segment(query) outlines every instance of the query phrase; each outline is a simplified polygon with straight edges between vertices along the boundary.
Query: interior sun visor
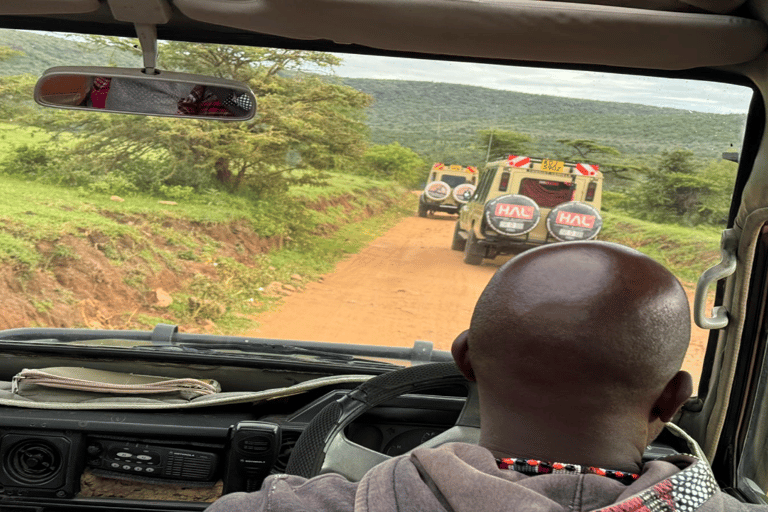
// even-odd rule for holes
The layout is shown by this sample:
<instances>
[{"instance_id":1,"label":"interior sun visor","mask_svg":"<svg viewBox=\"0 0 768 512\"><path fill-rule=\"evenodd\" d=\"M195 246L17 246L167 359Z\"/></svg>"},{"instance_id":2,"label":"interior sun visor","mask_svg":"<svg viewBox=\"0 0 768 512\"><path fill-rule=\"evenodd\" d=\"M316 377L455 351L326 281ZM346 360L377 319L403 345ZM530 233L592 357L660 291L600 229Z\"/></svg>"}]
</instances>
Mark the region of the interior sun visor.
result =
<instances>
[{"instance_id":1,"label":"interior sun visor","mask_svg":"<svg viewBox=\"0 0 768 512\"><path fill-rule=\"evenodd\" d=\"M355 44L378 49L483 58L599 65L671 70L742 63L753 59L763 51L768 43L768 29L761 21L728 15L667 11L559 2L524 0L509 1L427 0L242 0L238 1L198 0L175 0L173 5L185 15L195 20L277 36L308 40L330 40L344 44Z\"/></svg>"}]
</instances>

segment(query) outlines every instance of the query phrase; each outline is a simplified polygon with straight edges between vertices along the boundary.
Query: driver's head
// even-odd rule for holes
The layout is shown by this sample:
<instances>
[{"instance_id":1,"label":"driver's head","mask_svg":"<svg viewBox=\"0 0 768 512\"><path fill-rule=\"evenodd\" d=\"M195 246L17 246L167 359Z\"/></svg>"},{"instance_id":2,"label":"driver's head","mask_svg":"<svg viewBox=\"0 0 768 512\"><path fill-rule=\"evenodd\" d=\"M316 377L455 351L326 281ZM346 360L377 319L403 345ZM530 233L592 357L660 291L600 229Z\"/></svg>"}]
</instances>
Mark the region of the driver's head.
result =
<instances>
[{"instance_id":1,"label":"driver's head","mask_svg":"<svg viewBox=\"0 0 768 512\"><path fill-rule=\"evenodd\" d=\"M691 393L690 376L680 370L690 337L690 319L687 297L679 281L659 263L632 249L616 244L595 241L552 244L522 253L502 266L488 284L477 303L468 333L463 333L454 344L454 356L464 373L477 381L482 403L487 407L497 406L510 414L551 417L554 411L560 416L574 420L631 414L666 421Z\"/></svg>"}]
</instances>

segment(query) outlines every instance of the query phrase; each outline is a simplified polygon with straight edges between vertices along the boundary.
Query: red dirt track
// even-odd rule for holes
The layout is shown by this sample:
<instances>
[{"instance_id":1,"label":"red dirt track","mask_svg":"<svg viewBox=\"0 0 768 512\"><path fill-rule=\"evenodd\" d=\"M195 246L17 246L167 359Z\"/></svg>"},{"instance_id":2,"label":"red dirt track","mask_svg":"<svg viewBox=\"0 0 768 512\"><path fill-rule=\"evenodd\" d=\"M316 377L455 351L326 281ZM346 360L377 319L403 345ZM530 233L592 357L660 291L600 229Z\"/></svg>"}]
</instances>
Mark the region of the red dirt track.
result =
<instances>
[{"instance_id":1,"label":"red dirt track","mask_svg":"<svg viewBox=\"0 0 768 512\"><path fill-rule=\"evenodd\" d=\"M404 220L359 252L339 263L334 272L324 276L321 281L307 284L305 289L286 297L280 309L264 314L258 320L261 326L245 335L260 337L409 347L416 340L433 341L435 349L448 350L455 336L468 327L474 303L493 274L510 256L485 261L480 267L463 264L461 252L449 250L456 216L437 215L427 218L411 217ZM684 366L698 381L708 333L694 326L691 345ZM691 301L694 286L686 286Z\"/></svg>"}]
</instances>

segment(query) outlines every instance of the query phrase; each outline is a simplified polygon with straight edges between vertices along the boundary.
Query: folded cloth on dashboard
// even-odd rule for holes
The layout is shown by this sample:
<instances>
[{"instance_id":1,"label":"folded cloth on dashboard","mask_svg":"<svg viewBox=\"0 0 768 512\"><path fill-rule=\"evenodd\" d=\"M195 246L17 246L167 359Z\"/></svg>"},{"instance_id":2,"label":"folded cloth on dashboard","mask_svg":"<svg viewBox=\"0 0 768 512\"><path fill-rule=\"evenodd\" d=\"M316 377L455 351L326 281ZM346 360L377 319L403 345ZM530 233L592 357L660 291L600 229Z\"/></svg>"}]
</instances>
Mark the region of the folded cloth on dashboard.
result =
<instances>
[{"instance_id":1,"label":"folded cloth on dashboard","mask_svg":"<svg viewBox=\"0 0 768 512\"><path fill-rule=\"evenodd\" d=\"M183 399L189 400L201 396L219 393L222 389L217 381L206 379L161 377L74 367L55 367L40 369L24 369L12 378L12 393L22 396L39 395L46 388L54 388L81 392L120 395L141 395L174 394Z\"/></svg>"},{"instance_id":2,"label":"folded cloth on dashboard","mask_svg":"<svg viewBox=\"0 0 768 512\"><path fill-rule=\"evenodd\" d=\"M304 381L297 381L290 375L286 375L283 380L290 385L270 387L254 391L233 391L193 396L185 399L180 393L157 393L141 394L119 393L104 393L52 387L37 384L26 379L15 379L16 383L9 381L0 381L0 406L55 410L160 410L197 408L235 404L256 403L300 394L325 387L354 386L371 378L371 375L346 375L320 377ZM68 376L75 374L81 377L91 370L84 368L61 368L57 374L63 373ZM43 368L38 371L52 373L53 368ZM176 379L161 377L154 377L171 381Z\"/></svg>"}]
</instances>

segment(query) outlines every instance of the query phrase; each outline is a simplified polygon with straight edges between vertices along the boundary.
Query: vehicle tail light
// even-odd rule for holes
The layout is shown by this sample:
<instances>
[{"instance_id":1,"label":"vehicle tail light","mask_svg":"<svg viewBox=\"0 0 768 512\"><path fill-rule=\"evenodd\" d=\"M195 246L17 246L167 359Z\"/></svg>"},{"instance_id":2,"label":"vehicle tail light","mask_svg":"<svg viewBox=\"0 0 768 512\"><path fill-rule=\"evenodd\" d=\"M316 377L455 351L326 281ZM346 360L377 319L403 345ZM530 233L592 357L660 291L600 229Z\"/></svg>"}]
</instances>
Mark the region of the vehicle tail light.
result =
<instances>
[{"instance_id":1,"label":"vehicle tail light","mask_svg":"<svg viewBox=\"0 0 768 512\"><path fill-rule=\"evenodd\" d=\"M499 187L498 191L507 191L507 189L509 185L510 173L508 172L503 172L501 176Z\"/></svg>"},{"instance_id":2,"label":"vehicle tail light","mask_svg":"<svg viewBox=\"0 0 768 512\"><path fill-rule=\"evenodd\" d=\"M586 193L585 200L591 202L595 199L594 198L596 192L597 184L596 182L591 182L588 186Z\"/></svg>"}]
</instances>

